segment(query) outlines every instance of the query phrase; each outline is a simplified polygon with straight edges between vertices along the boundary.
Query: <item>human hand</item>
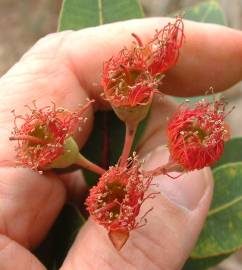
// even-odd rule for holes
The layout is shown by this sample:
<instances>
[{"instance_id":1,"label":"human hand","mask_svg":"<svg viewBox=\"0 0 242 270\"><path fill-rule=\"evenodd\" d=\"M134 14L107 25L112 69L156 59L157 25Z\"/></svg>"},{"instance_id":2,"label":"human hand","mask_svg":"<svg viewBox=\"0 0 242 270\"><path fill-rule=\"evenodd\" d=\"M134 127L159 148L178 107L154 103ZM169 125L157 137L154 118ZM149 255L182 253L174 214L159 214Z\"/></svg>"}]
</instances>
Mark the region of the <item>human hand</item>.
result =
<instances>
[{"instance_id":1,"label":"human hand","mask_svg":"<svg viewBox=\"0 0 242 270\"><path fill-rule=\"evenodd\" d=\"M13 126L12 109L17 109L18 113L25 112L24 105L36 100L39 106L44 106L53 101L59 106L64 107L73 111L88 97L96 99L95 108L91 108L87 113L88 120L82 132L76 136L81 148L92 128L94 110L106 109L107 104L100 99L100 80L102 63L132 40L130 33L134 32L144 39L148 39L155 29L160 29L168 20L164 18L154 18L152 19L135 20L86 29L76 32L69 31L50 35L40 40L0 81L2 94L0 106L1 115L0 122L1 133L0 142L0 160L15 160L15 153L13 145L8 139ZM174 181L164 176L158 176L155 181L159 184L155 188L162 192L154 199L146 202L143 211L152 205L155 209L148 215L148 224L144 227L133 231L128 242L120 252L116 251L108 239L104 229L90 220L82 228L61 269L75 270L80 268L89 270L102 269L140 269L180 269L191 251L201 229L211 200L213 184L209 168L186 174L178 180ZM27 250L37 246L44 238L66 200L67 193L76 194L80 188L80 175L75 172L75 183L67 183L73 179L73 174L64 179L51 172L41 175L28 169L9 167L3 164L0 169L0 234L0 269L10 270L15 269L44 269L40 262ZM185 21L185 41L178 64L164 77L163 93L184 96L201 95L212 85L215 91L224 90L242 78L242 33L220 26L196 23ZM165 142L165 133L166 119L175 109L175 105L168 98L161 101L154 100L150 120L139 146L139 155L146 158L146 167L151 168L161 164L166 157L165 151L157 147Z\"/></svg>"}]
</instances>

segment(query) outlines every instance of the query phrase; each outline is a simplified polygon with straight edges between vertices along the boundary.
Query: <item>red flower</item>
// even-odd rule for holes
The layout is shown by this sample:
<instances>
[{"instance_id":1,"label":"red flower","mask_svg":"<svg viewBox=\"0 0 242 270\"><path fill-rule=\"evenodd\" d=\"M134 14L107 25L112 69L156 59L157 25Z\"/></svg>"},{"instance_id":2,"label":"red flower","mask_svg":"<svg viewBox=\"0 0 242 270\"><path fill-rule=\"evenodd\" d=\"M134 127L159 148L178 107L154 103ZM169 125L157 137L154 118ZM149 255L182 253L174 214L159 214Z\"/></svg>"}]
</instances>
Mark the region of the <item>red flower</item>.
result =
<instances>
[{"instance_id":1,"label":"red flower","mask_svg":"<svg viewBox=\"0 0 242 270\"><path fill-rule=\"evenodd\" d=\"M170 151L171 159L179 164L183 169L188 170L201 169L206 166L210 166L221 157L224 149L224 142L228 137L228 130L224 121L225 115L225 105L220 101L216 101L212 103L206 100L202 100L201 102L196 103L195 108L189 108L183 105L180 109L169 122L167 131L168 139L168 146Z\"/></svg>"},{"instance_id":2,"label":"red flower","mask_svg":"<svg viewBox=\"0 0 242 270\"><path fill-rule=\"evenodd\" d=\"M144 105L148 104L151 100L155 91L156 86L153 78L146 72L147 68L143 53L141 48L138 46L131 49L124 49L120 51L118 55L113 57L105 63L104 62L102 83L104 90L104 96L112 105L116 107L127 106L133 107L139 105Z\"/></svg>"},{"instance_id":3,"label":"red flower","mask_svg":"<svg viewBox=\"0 0 242 270\"><path fill-rule=\"evenodd\" d=\"M168 23L164 28L157 32L153 39L148 43L150 54L148 57L148 68L151 74L155 75L166 72L169 69L176 64L179 56L179 50L183 44L184 36L184 26L183 22L181 18L177 18L174 24Z\"/></svg>"},{"instance_id":4,"label":"red flower","mask_svg":"<svg viewBox=\"0 0 242 270\"><path fill-rule=\"evenodd\" d=\"M64 144L67 138L71 136L78 127L81 122L85 121L82 115L88 108L93 101L89 101L77 111L73 113L62 108L56 108L55 104L41 108L36 107L35 103L33 103L33 108L26 106L30 111L30 114L22 115L15 115L14 128L10 140L18 140L18 146L16 147L17 157L20 164L24 166L29 167L35 170L43 169L49 166L54 161L64 153ZM19 120L23 122L18 128L17 121Z\"/></svg>"},{"instance_id":5,"label":"red flower","mask_svg":"<svg viewBox=\"0 0 242 270\"><path fill-rule=\"evenodd\" d=\"M101 176L97 185L90 190L90 194L86 201L87 208L94 220L105 227L110 233L115 232L128 235L130 231L142 225L142 221L135 221L140 211L140 208L143 203L149 196L145 197L145 193L150 185L152 179L150 176L146 177L141 173L140 164L136 156L134 157L126 167L118 167L120 166L111 167L106 173Z\"/></svg>"},{"instance_id":6,"label":"red flower","mask_svg":"<svg viewBox=\"0 0 242 270\"><path fill-rule=\"evenodd\" d=\"M157 32L152 40L145 45L143 45L142 41L136 34L132 34L135 39L134 45L129 49L126 48L121 50L118 55L114 56L106 62L104 64L103 69L102 84L104 91L104 98L109 101L114 108L125 107L135 107L138 105L149 105L155 93L161 93L157 90L161 84L162 76L158 76L173 66L177 61L179 54L179 49L181 48L184 36L183 31L183 23L181 18L177 18L175 24L168 23L164 28Z\"/></svg>"}]
</instances>

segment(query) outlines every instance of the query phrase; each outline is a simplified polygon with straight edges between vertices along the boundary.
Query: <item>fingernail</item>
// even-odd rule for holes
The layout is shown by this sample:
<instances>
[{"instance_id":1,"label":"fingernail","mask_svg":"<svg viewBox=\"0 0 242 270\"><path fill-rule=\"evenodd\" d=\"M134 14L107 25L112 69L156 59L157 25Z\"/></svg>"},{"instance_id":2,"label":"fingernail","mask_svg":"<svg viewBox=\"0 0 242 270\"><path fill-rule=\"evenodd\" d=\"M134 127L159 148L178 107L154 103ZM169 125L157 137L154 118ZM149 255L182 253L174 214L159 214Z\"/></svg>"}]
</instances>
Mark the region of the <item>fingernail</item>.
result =
<instances>
[{"instance_id":1,"label":"fingernail","mask_svg":"<svg viewBox=\"0 0 242 270\"><path fill-rule=\"evenodd\" d=\"M153 189L160 192L170 200L179 206L187 209L191 210L195 209L206 192L209 183L210 183L212 177L209 167L202 170L198 170L181 175L178 179L173 179L168 176L162 175L155 177L153 181L154 184ZM169 157L169 153L167 148L161 147L155 150L145 157L144 169L153 169L166 163Z\"/></svg>"}]
</instances>

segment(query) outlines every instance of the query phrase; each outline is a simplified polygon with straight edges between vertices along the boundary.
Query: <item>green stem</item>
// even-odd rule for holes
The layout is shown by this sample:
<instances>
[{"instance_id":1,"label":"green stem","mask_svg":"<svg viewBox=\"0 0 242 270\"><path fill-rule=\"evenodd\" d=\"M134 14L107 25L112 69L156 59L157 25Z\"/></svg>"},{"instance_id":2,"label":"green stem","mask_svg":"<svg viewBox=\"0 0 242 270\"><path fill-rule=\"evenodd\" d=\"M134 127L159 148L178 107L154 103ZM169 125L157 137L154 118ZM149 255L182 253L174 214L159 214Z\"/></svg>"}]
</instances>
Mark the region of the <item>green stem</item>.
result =
<instances>
[{"instance_id":1,"label":"green stem","mask_svg":"<svg viewBox=\"0 0 242 270\"><path fill-rule=\"evenodd\" d=\"M78 157L77 161L74 163L82 167L83 168L93 172L97 174L101 175L105 173L105 170L97 165L93 163L84 157L83 155L79 154Z\"/></svg>"}]
</instances>

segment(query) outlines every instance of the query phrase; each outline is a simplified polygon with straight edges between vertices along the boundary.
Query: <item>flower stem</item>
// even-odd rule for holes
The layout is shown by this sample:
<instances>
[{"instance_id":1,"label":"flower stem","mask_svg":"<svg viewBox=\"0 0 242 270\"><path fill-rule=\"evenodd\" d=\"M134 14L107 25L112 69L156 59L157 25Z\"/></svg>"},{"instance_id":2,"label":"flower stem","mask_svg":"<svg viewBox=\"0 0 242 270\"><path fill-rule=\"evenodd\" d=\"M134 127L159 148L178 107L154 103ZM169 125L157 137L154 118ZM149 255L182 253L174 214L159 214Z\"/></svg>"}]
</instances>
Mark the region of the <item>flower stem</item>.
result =
<instances>
[{"instance_id":1,"label":"flower stem","mask_svg":"<svg viewBox=\"0 0 242 270\"><path fill-rule=\"evenodd\" d=\"M74 163L82 167L83 168L93 172L97 174L101 175L106 172L105 171L105 170L97 165L93 163L84 157L83 155L79 154L78 157L77 161Z\"/></svg>"},{"instance_id":2,"label":"flower stem","mask_svg":"<svg viewBox=\"0 0 242 270\"><path fill-rule=\"evenodd\" d=\"M126 121L126 129L125 140L123 150L120 159L120 164L121 166L124 165L129 156L132 146L136 132L138 124L133 125L129 125Z\"/></svg>"},{"instance_id":3,"label":"flower stem","mask_svg":"<svg viewBox=\"0 0 242 270\"><path fill-rule=\"evenodd\" d=\"M146 171L144 171L144 175L149 176L168 175L167 174L167 173L172 172L180 172L182 171L180 166L175 162L173 160L169 160L167 163L152 170Z\"/></svg>"}]
</instances>

